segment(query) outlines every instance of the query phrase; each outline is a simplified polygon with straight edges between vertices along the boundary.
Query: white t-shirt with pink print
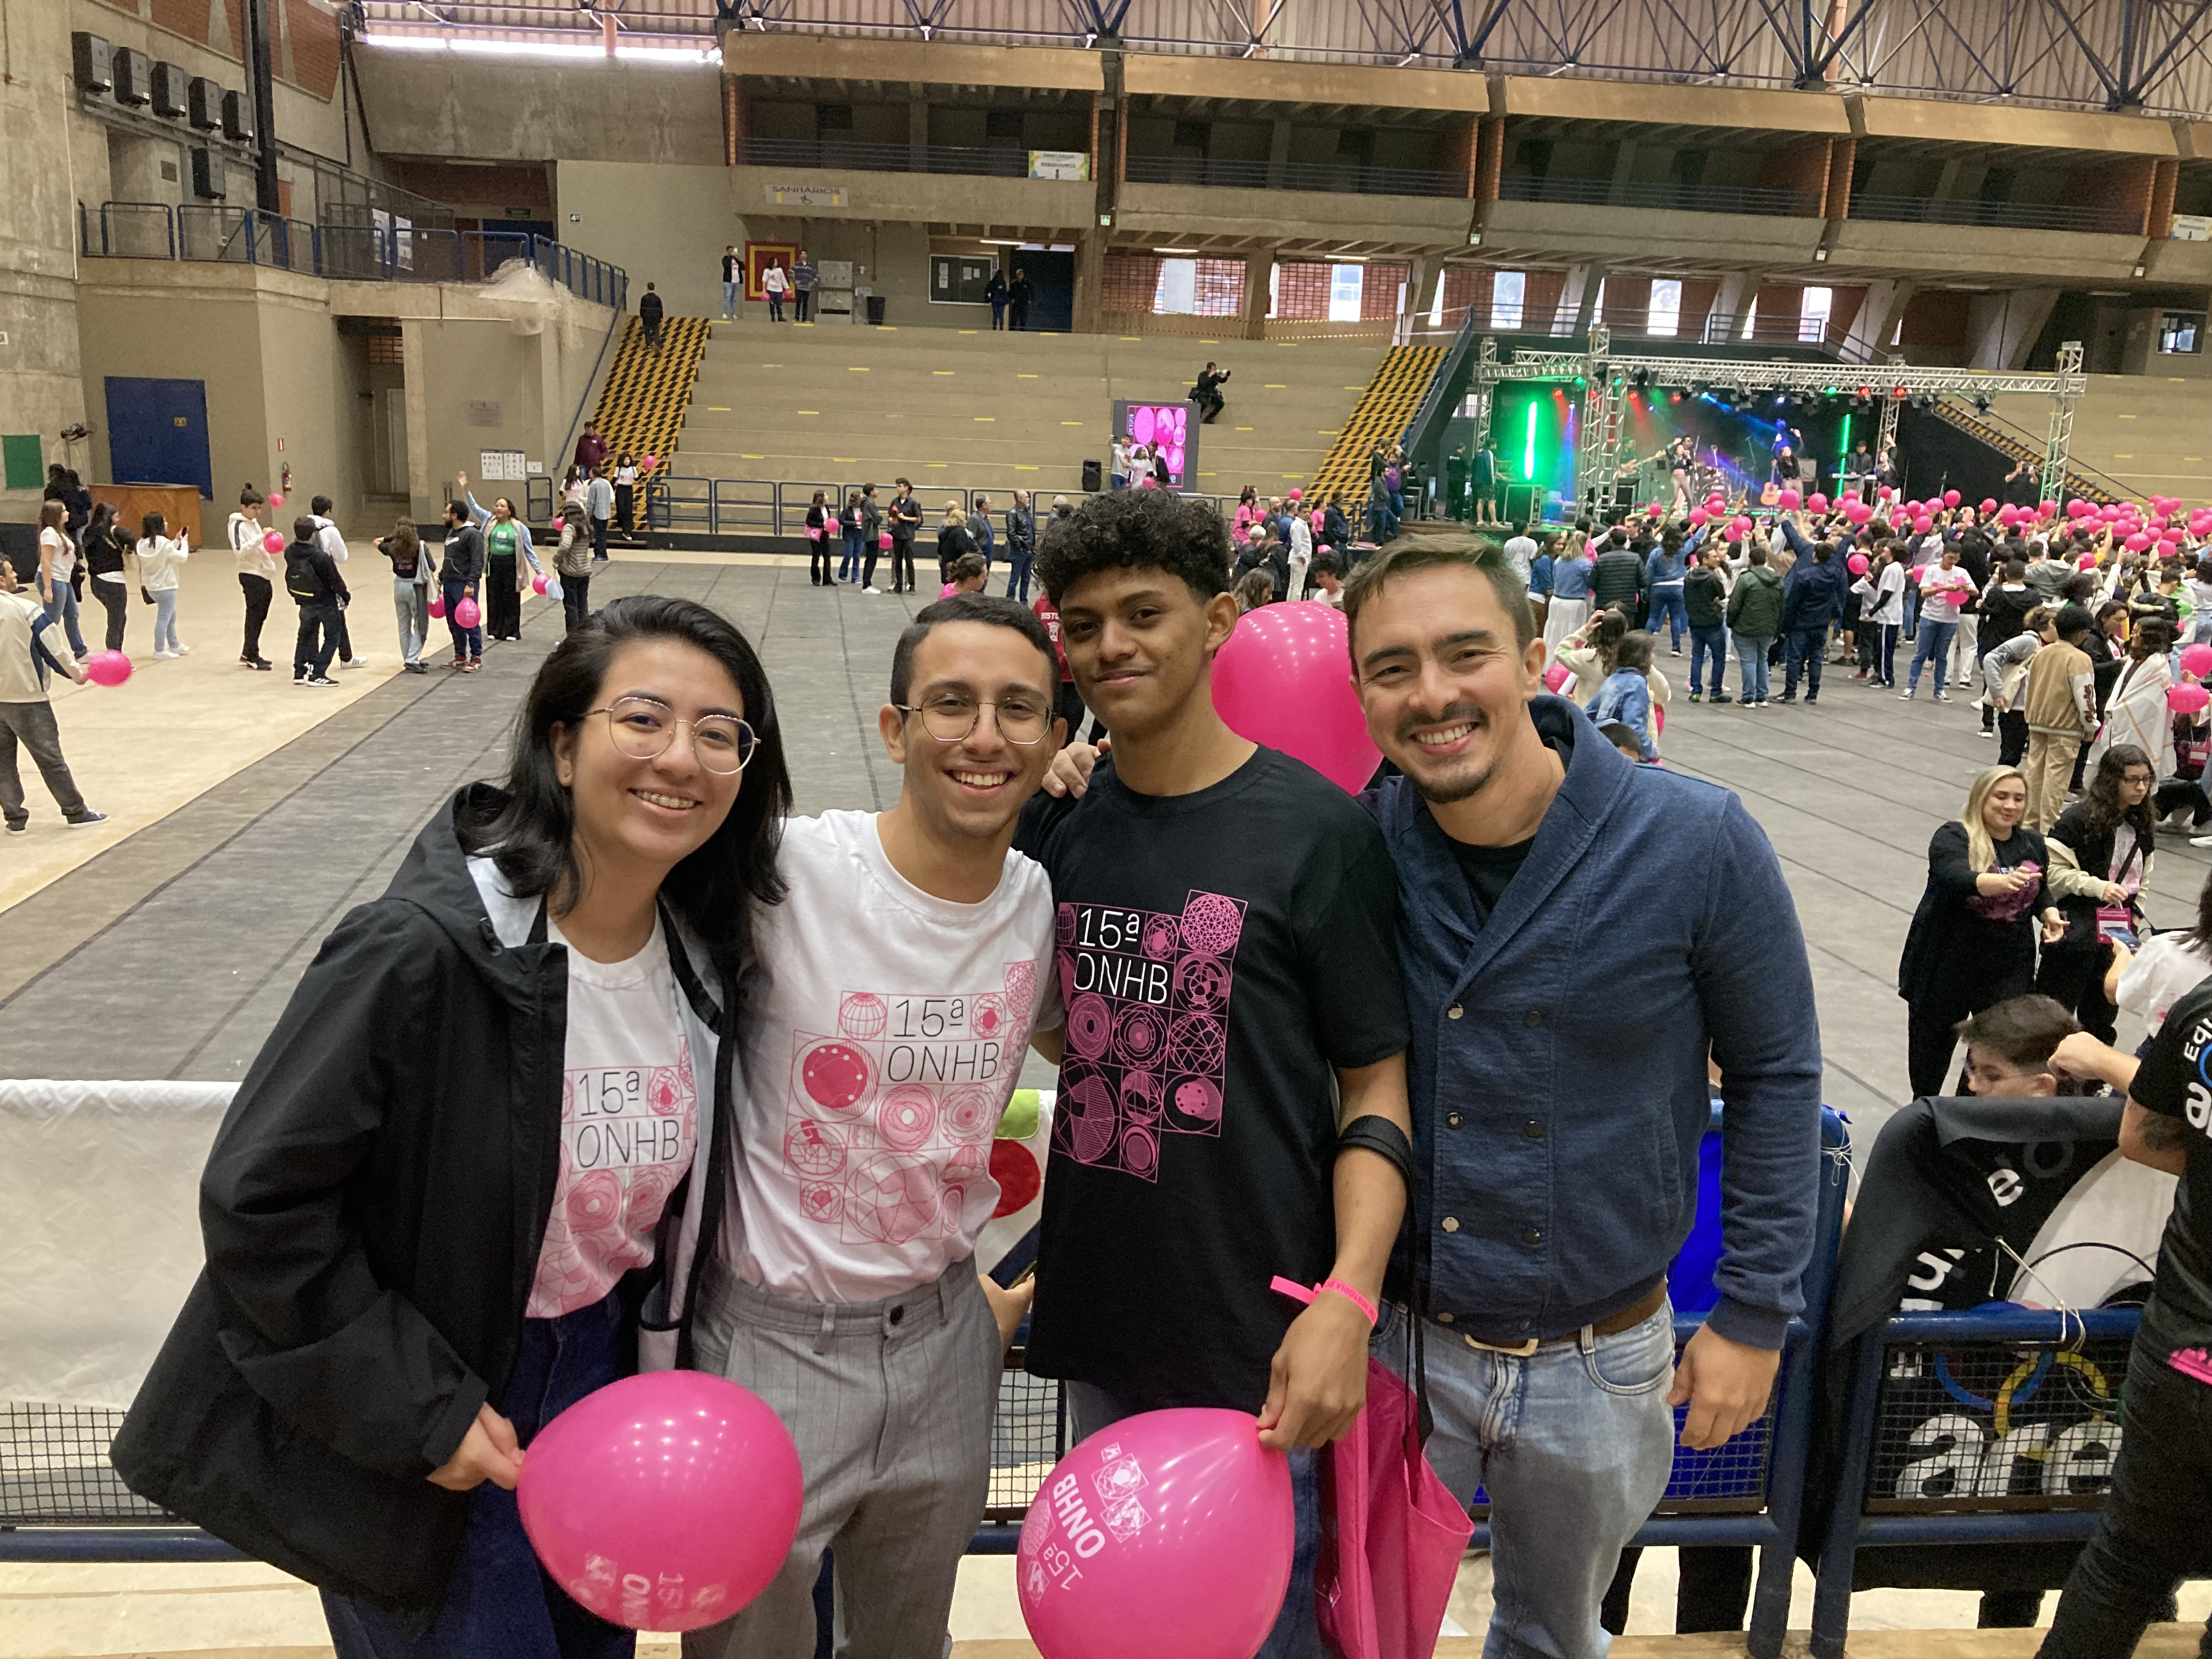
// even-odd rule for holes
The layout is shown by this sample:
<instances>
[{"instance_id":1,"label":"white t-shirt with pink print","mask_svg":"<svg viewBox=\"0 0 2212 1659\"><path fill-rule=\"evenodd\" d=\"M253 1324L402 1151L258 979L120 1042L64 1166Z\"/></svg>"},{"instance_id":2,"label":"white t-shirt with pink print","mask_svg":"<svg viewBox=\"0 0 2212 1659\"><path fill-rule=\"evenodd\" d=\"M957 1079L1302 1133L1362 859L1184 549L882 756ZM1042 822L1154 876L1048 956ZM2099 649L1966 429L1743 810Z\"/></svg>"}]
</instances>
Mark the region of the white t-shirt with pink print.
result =
<instances>
[{"instance_id":1,"label":"white t-shirt with pink print","mask_svg":"<svg viewBox=\"0 0 2212 1659\"><path fill-rule=\"evenodd\" d=\"M556 1318L602 1300L624 1273L653 1261L655 1231L671 1193L690 1167L696 1142L699 1090L662 927L657 921L650 940L636 956L615 964L594 962L569 945L559 1175L526 1316ZM569 944L549 920L548 940Z\"/></svg>"},{"instance_id":2,"label":"white t-shirt with pink print","mask_svg":"<svg viewBox=\"0 0 2212 1659\"><path fill-rule=\"evenodd\" d=\"M731 1200L739 1224L721 1230L721 1258L740 1279L776 1293L835 1304L877 1301L927 1284L969 1255L1000 1197L990 1165L995 1127L1018 1078L1030 1031L1060 1024L1050 883L1041 866L1009 850L995 890L976 904L939 899L903 879L882 850L874 813L842 811L787 822L779 859L789 896L762 912L753 943L757 966L743 1008L744 1082L737 1104Z\"/></svg>"}]
</instances>

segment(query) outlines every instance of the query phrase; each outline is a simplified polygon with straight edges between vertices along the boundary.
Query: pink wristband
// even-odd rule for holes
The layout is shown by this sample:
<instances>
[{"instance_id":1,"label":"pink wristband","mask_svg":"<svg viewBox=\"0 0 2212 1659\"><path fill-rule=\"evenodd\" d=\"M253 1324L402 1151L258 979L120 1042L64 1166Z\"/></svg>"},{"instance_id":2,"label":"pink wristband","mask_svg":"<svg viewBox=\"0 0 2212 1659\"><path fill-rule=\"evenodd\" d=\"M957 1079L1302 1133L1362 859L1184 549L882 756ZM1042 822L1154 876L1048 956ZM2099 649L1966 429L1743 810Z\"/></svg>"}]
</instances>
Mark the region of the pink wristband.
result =
<instances>
[{"instance_id":1,"label":"pink wristband","mask_svg":"<svg viewBox=\"0 0 2212 1659\"><path fill-rule=\"evenodd\" d=\"M1320 1291L1333 1291L1350 1300L1366 1317L1371 1328L1378 1322L1378 1312L1374 1304L1355 1287L1338 1279L1330 1278L1310 1288L1278 1275L1271 1279L1271 1289L1310 1305Z\"/></svg>"}]
</instances>

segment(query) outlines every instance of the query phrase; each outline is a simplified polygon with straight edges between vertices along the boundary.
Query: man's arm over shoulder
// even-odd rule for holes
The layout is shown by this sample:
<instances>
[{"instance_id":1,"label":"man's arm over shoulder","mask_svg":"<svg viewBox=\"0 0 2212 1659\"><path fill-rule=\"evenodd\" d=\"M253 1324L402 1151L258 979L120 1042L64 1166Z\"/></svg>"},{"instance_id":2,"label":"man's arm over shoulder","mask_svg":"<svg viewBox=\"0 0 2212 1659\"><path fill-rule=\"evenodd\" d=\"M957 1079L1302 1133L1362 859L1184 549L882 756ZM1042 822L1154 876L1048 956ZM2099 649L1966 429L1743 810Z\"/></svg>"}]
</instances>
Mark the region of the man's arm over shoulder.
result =
<instances>
[{"instance_id":1,"label":"man's arm over shoulder","mask_svg":"<svg viewBox=\"0 0 2212 1659\"><path fill-rule=\"evenodd\" d=\"M1748 1346L1778 1349L1789 1318L1803 1307L1798 1282L1811 1253L1819 1189L1821 1046L1809 965L1791 896L1766 836L1738 800L1729 799L1711 842L1705 907L1692 947L1692 973L1723 1094L1723 1258L1715 1278L1723 1297L1707 1321L1721 1334Z\"/></svg>"}]
</instances>

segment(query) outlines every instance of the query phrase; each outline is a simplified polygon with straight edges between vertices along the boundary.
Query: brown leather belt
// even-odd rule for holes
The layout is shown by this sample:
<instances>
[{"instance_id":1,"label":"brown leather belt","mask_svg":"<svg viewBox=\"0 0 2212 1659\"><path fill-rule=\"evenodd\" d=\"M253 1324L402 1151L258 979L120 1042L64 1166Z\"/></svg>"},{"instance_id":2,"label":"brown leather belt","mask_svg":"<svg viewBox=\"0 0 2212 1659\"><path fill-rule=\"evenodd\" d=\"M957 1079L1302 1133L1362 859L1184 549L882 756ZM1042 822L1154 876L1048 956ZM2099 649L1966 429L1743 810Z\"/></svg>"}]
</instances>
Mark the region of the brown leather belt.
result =
<instances>
[{"instance_id":1,"label":"brown leather belt","mask_svg":"<svg viewBox=\"0 0 2212 1659\"><path fill-rule=\"evenodd\" d=\"M1579 1340L1586 1328L1592 1338L1609 1336L1634 1328L1653 1316L1666 1302L1668 1288L1663 1280L1636 1303L1588 1326L1558 1336L1528 1339L1516 1344L1490 1343L1462 1333L1462 1340L1471 1348L1517 1357L1530 1357L1540 1348Z\"/></svg>"}]
</instances>

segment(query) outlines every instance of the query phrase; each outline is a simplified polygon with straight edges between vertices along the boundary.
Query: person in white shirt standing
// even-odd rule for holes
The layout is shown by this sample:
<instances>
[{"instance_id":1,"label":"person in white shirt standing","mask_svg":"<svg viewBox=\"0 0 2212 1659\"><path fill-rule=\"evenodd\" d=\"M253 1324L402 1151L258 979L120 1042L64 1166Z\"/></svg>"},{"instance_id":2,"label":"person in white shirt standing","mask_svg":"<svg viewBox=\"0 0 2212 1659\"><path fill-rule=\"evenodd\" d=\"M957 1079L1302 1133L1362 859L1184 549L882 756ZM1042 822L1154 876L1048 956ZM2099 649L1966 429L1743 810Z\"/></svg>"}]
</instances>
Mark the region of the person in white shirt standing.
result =
<instances>
[{"instance_id":1,"label":"person in white shirt standing","mask_svg":"<svg viewBox=\"0 0 2212 1659\"><path fill-rule=\"evenodd\" d=\"M590 525L594 562L606 562L608 533L615 503L615 491L603 468L594 469L585 489L585 501Z\"/></svg>"},{"instance_id":2,"label":"person in white shirt standing","mask_svg":"<svg viewBox=\"0 0 2212 1659\"><path fill-rule=\"evenodd\" d=\"M182 531L173 538L167 534L165 516L158 512L144 515L137 550L143 594L156 605L154 658L170 660L190 653L177 637L175 617L180 568L190 557L189 540Z\"/></svg>"},{"instance_id":3,"label":"person in white shirt standing","mask_svg":"<svg viewBox=\"0 0 2212 1659\"><path fill-rule=\"evenodd\" d=\"M273 599L273 580L279 566L264 543L268 532L259 520L264 497L248 485L240 490L239 510L229 515L227 526L228 540L234 553L245 604L245 623L240 665L266 672L274 665L260 654L259 638Z\"/></svg>"},{"instance_id":4,"label":"person in white shirt standing","mask_svg":"<svg viewBox=\"0 0 2212 1659\"><path fill-rule=\"evenodd\" d=\"M312 498L309 509L317 524L316 544L336 564L345 564L349 556L346 541L330 518L333 502L327 495L319 495ZM341 666L350 669L366 666L366 659L357 656L353 647L343 603L338 612L338 659Z\"/></svg>"},{"instance_id":5,"label":"person in white shirt standing","mask_svg":"<svg viewBox=\"0 0 2212 1659\"><path fill-rule=\"evenodd\" d=\"M783 300L790 287L789 280L781 264L769 264L762 274L762 287L769 307L769 318L772 322L783 321Z\"/></svg>"},{"instance_id":6,"label":"person in white shirt standing","mask_svg":"<svg viewBox=\"0 0 2212 1659\"><path fill-rule=\"evenodd\" d=\"M1042 623L1014 601L976 592L933 603L901 635L878 727L904 781L894 809L789 820L778 860L788 896L761 912L750 958L760 965L744 1012L744 1081L735 1114L734 1204L703 1274L691 1331L695 1363L762 1395L792 1430L805 1475L805 1510L791 1557L768 1590L727 1621L684 1637L685 1659L777 1659L815 1650L814 1589L824 1547L833 1550L847 1642L855 1656L934 1656L944 1650L957 1567L986 1506L992 1427L1005 1347L1026 1301L980 1279L972 1254L1000 1194L988 1170L991 1143L1034 1030L1060 1025L1050 884L1042 867L1010 848L1018 817L1060 744L1055 661Z\"/></svg>"},{"instance_id":7,"label":"person in white shirt standing","mask_svg":"<svg viewBox=\"0 0 2212 1659\"><path fill-rule=\"evenodd\" d=\"M18 748L27 748L70 827L89 827L106 820L87 805L62 755L58 731L46 686L46 670L33 641L81 685L88 680L88 670L70 652L64 627L48 617L46 607L18 587L12 564L0 557L0 815L9 835L27 834L29 817L18 770Z\"/></svg>"},{"instance_id":8,"label":"person in white shirt standing","mask_svg":"<svg viewBox=\"0 0 2212 1659\"><path fill-rule=\"evenodd\" d=\"M1293 499L1289 504L1291 509L1285 519L1290 529L1287 599L1295 602L1304 597L1308 573L1313 556L1313 538L1310 521L1297 500Z\"/></svg>"}]
</instances>

